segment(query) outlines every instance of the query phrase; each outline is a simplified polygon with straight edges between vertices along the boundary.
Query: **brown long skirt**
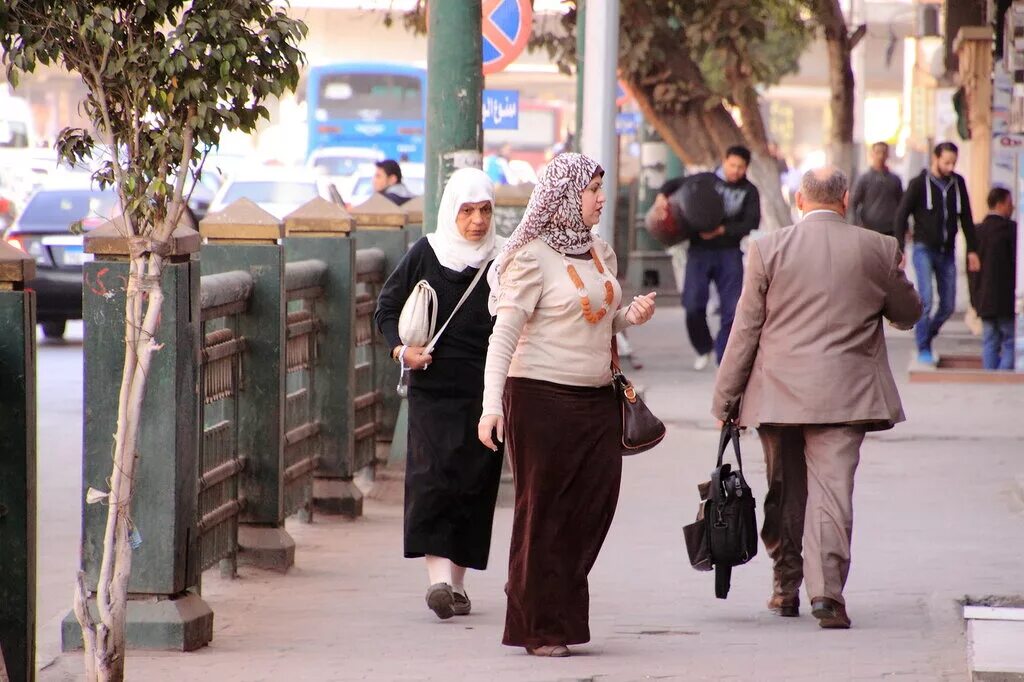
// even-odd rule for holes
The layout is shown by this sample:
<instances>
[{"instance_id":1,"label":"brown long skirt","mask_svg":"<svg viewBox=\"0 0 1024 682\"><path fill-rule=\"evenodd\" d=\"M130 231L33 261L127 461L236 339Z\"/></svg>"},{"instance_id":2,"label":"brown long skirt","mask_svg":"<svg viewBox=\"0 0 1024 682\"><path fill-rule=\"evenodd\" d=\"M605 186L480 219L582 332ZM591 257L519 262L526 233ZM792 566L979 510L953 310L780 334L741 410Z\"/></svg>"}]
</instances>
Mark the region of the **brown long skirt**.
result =
<instances>
[{"instance_id":1,"label":"brown long skirt","mask_svg":"<svg viewBox=\"0 0 1024 682\"><path fill-rule=\"evenodd\" d=\"M507 449L515 478L515 506L510 558L504 645L529 647L580 644L590 641L588 576L612 522L618 498L621 475L621 425L616 397L611 387L595 388L575 387L528 379L508 378L504 399Z\"/></svg>"}]
</instances>

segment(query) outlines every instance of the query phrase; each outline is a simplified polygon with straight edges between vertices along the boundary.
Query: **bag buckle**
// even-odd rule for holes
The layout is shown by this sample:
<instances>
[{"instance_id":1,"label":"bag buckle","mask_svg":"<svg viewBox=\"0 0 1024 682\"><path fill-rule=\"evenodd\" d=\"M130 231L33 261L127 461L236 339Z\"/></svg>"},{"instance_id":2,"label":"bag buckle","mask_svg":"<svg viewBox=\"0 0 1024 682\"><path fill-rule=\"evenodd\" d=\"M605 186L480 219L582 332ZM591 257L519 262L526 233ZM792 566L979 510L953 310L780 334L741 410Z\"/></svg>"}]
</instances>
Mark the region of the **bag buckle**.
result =
<instances>
[{"instance_id":1,"label":"bag buckle","mask_svg":"<svg viewBox=\"0 0 1024 682\"><path fill-rule=\"evenodd\" d=\"M623 391L624 395L628 402L632 403L636 403L637 399L637 394L635 389L631 383L627 383L624 387Z\"/></svg>"}]
</instances>

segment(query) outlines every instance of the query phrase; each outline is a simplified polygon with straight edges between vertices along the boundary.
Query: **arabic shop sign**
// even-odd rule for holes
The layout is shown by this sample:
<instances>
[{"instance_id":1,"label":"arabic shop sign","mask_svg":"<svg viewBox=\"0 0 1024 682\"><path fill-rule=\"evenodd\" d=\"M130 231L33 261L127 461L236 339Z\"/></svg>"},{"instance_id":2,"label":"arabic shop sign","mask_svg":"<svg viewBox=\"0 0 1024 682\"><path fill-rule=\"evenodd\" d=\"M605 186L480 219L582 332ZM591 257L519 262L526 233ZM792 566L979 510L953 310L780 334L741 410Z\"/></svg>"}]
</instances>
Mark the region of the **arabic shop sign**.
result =
<instances>
[{"instance_id":1,"label":"arabic shop sign","mask_svg":"<svg viewBox=\"0 0 1024 682\"><path fill-rule=\"evenodd\" d=\"M519 102L519 92L515 90L488 90L483 90L482 107L482 121L484 130L518 130Z\"/></svg>"}]
</instances>

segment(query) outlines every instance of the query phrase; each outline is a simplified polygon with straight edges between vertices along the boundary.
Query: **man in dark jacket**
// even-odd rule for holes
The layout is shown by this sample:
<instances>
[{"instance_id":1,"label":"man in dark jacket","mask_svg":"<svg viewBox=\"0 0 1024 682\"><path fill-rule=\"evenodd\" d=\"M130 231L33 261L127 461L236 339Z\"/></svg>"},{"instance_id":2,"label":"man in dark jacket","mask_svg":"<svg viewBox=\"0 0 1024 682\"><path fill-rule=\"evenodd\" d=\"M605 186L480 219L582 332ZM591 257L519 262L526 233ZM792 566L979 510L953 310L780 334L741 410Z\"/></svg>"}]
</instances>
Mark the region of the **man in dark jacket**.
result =
<instances>
[{"instance_id":1,"label":"man in dark jacket","mask_svg":"<svg viewBox=\"0 0 1024 682\"><path fill-rule=\"evenodd\" d=\"M853 187L850 202L853 224L862 226L887 235L893 235L893 218L896 214L903 192L902 182L899 177L892 173L888 167L889 145L884 142L877 142L871 147L870 169L858 178Z\"/></svg>"},{"instance_id":2,"label":"man in dark jacket","mask_svg":"<svg viewBox=\"0 0 1024 682\"><path fill-rule=\"evenodd\" d=\"M983 321L983 362L985 369L1014 370L1014 319L1017 225L1011 218L1014 208L1012 194L1006 189L998 187L991 190L987 199L989 213L977 229L978 253L982 265L978 279L977 312Z\"/></svg>"},{"instance_id":3,"label":"man in dark jacket","mask_svg":"<svg viewBox=\"0 0 1024 682\"><path fill-rule=\"evenodd\" d=\"M751 158L751 152L741 145L728 148L721 166L715 173L714 191L720 196L724 209L724 218L721 224L691 234L682 295L682 303L685 310L688 335L698 355L694 368L700 371L710 364L713 350L719 364L725 350L742 287L743 265L740 241L760 225L760 202L758 189L745 177ZM707 322L707 310L711 281L715 284L720 300L721 325L717 337L713 339Z\"/></svg>"},{"instance_id":4,"label":"man in dark jacket","mask_svg":"<svg viewBox=\"0 0 1024 682\"><path fill-rule=\"evenodd\" d=\"M981 267L977 252L976 236L965 179L954 171L958 156L958 148L952 142L943 142L935 147L931 167L911 180L899 205L894 223L894 234L902 248L906 238L909 217L913 215L913 261L918 287L924 306L924 313L915 328L919 364L936 365L932 350L932 342L955 309L957 274L954 250L957 229L962 230L967 244L968 271L975 272ZM933 279L938 290L938 309L932 315Z\"/></svg>"}]
</instances>

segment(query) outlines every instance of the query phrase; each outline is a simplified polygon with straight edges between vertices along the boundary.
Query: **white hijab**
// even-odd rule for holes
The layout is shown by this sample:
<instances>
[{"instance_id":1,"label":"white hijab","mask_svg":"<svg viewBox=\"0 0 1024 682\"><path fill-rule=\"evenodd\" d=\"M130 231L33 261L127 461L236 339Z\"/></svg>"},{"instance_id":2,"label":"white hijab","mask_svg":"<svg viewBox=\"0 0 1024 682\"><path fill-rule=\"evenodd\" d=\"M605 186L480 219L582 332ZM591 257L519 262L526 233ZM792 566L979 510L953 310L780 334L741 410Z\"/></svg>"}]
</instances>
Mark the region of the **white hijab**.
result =
<instances>
[{"instance_id":1,"label":"white hijab","mask_svg":"<svg viewBox=\"0 0 1024 682\"><path fill-rule=\"evenodd\" d=\"M463 168L453 173L444 190L439 207L435 232L426 236L442 267L458 272L471 268L480 268L496 256L505 241L496 236L493 220L486 236L475 243L462 236L456 223L456 217L463 204L490 201L494 207L494 190L492 181L484 171L473 168Z\"/></svg>"}]
</instances>

